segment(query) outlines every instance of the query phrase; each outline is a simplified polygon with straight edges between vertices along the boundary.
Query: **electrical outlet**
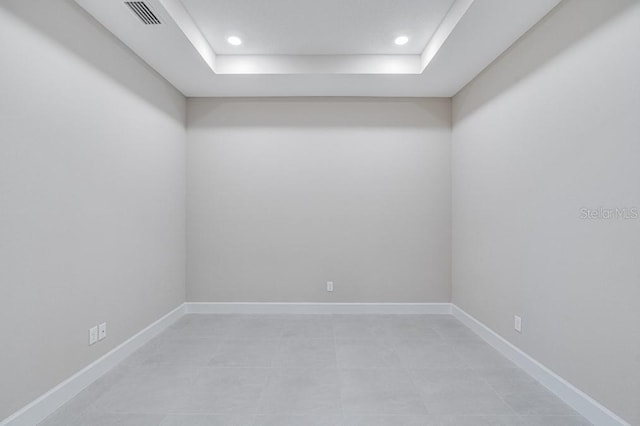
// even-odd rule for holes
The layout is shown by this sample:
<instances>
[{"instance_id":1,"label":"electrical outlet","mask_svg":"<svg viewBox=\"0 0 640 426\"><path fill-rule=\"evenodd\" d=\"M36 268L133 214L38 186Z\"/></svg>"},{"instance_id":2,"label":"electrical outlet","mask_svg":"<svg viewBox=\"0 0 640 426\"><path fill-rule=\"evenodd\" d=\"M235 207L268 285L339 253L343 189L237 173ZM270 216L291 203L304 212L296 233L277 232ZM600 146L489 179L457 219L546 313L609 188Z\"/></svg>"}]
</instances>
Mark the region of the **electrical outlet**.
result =
<instances>
[{"instance_id":1,"label":"electrical outlet","mask_svg":"<svg viewBox=\"0 0 640 426\"><path fill-rule=\"evenodd\" d=\"M98 327L96 326L89 328L89 345L91 345L95 344L98 340Z\"/></svg>"},{"instance_id":2,"label":"electrical outlet","mask_svg":"<svg viewBox=\"0 0 640 426\"><path fill-rule=\"evenodd\" d=\"M107 330L107 326L106 322L99 324L98 329L98 340L102 340L107 337L106 336Z\"/></svg>"},{"instance_id":3,"label":"electrical outlet","mask_svg":"<svg viewBox=\"0 0 640 426\"><path fill-rule=\"evenodd\" d=\"M514 318L514 328L518 333L522 333L522 320L520 316L515 315Z\"/></svg>"},{"instance_id":4,"label":"electrical outlet","mask_svg":"<svg viewBox=\"0 0 640 426\"><path fill-rule=\"evenodd\" d=\"M327 291L329 292L333 292L334 288L334 283L332 281L328 281L327 284Z\"/></svg>"}]
</instances>

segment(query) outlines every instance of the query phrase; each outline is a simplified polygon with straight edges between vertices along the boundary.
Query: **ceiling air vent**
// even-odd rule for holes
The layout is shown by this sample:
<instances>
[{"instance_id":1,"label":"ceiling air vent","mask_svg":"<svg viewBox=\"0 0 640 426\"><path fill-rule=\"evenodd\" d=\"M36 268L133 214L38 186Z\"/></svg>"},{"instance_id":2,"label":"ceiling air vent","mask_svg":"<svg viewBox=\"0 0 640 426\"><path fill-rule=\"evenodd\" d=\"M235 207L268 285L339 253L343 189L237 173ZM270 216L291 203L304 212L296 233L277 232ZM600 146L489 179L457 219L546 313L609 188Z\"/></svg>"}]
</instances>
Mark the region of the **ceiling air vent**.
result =
<instances>
[{"instance_id":1,"label":"ceiling air vent","mask_svg":"<svg viewBox=\"0 0 640 426\"><path fill-rule=\"evenodd\" d=\"M162 24L158 18L144 2L138 1L131 2L124 2L132 11L144 24L149 25L155 25Z\"/></svg>"}]
</instances>

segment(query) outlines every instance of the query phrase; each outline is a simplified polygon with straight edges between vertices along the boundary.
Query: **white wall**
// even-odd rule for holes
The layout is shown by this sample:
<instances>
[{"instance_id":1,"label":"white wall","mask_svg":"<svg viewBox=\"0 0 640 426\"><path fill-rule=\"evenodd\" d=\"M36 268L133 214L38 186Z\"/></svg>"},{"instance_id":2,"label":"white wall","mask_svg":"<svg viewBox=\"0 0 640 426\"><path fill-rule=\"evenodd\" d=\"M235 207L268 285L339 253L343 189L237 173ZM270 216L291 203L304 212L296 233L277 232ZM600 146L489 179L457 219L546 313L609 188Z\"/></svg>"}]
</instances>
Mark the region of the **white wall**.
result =
<instances>
[{"instance_id":1,"label":"white wall","mask_svg":"<svg viewBox=\"0 0 640 426\"><path fill-rule=\"evenodd\" d=\"M450 100L444 99L286 98L282 99L189 99L188 104L188 274L187 297L188 301L417 302L449 302L450 296ZM336 290L329 294L325 289L326 281L334 281Z\"/></svg>"},{"instance_id":2,"label":"white wall","mask_svg":"<svg viewBox=\"0 0 640 426\"><path fill-rule=\"evenodd\" d=\"M582 220L582 208L640 207L640 3L636 1L570 0L566 1L453 99L453 302L631 423L640 423L640 219ZM523 317L523 334L513 331L513 314Z\"/></svg>"},{"instance_id":3,"label":"white wall","mask_svg":"<svg viewBox=\"0 0 640 426\"><path fill-rule=\"evenodd\" d=\"M0 2L0 286L0 420L59 383L184 301L185 275L185 161L184 98L74 4L65 0L14 0ZM89 348L87 331L90 326L108 321L108 338Z\"/></svg>"}]
</instances>

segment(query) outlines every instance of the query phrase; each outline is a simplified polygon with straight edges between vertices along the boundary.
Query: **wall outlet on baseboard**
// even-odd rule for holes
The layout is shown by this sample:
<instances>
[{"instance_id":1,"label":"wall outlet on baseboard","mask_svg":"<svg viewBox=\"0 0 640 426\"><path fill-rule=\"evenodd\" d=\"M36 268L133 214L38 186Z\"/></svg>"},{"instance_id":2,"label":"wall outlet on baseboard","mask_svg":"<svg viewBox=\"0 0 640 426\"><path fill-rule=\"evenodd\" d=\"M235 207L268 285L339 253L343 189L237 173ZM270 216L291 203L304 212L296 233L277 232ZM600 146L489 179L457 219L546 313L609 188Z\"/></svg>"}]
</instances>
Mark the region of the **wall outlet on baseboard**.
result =
<instances>
[{"instance_id":1,"label":"wall outlet on baseboard","mask_svg":"<svg viewBox=\"0 0 640 426\"><path fill-rule=\"evenodd\" d=\"M334 283L332 281L328 281L327 284L327 291L329 292L333 292L334 288Z\"/></svg>"},{"instance_id":2,"label":"wall outlet on baseboard","mask_svg":"<svg viewBox=\"0 0 640 426\"><path fill-rule=\"evenodd\" d=\"M516 315L514 317L514 328L518 333L522 333L522 320L520 316Z\"/></svg>"},{"instance_id":3,"label":"wall outlet on baseboard","mask_svg":"<svg viewBox=\"0 0 640 426\"><path fill-rule=\"evenodd\" d=\"M95 344L98 340L98 327L96 326L89 328L89 345L91 345Z\"/></svg>"},{"instance_id":4,"label":"wall outlet on baseboard","mask_svg":"<svg viewBox=\"0 0 640 426\"><path fill-rule=\"evenodd\" d=\"M107 330L107 326L106 322L99 324L98 329L98 340L103 340L105 337L106 339Z\"/></svg>"}]
</instances>

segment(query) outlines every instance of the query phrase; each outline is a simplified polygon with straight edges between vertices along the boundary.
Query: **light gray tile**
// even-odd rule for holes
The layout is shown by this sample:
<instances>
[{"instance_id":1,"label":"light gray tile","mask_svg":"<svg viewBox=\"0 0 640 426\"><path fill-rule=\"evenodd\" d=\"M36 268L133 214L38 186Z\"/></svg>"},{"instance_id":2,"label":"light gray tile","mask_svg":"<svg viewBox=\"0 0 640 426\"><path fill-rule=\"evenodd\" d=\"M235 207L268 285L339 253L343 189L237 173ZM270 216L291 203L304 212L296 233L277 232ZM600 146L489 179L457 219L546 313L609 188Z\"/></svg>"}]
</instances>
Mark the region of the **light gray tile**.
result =
<instances>
[{"instance_id":1,"label":"light gray tile","mask_svg":"<svg viewBox=\"0 0 640 426\"><path fill-rule=\"evenodd\" d=\"M259 403L258 412L262 414L315 414L330 413L340 408L340 389L337 371L329 369L274 369L270 375L268 384L264 391Z\"/></svg>"},{"instance_id":2,"label":"light gray tile","mask_svg":"<svg viewBox=\"0 0 640 426\"><path fill-rule=\"evenodd\" d=\"M300 415L276 415L270 416L260 415L256 417L253 426L340 426L339 415L330 413L328 414Z\"/></svg>"},{"instance_id":3,"label":"light gray tile","mask_svg":"<svg viewBox=\"0 0 640 426\"><path fill-rule=\"evenodd\" d=\"M375 316L367 315L333 315L332 320L334 336L337 339L375 339L377 336L374 321Z\"/></svg>"},{"instance_id":4,"label":"light gray tile","mask_svg":"<svg viewBox=\"0 0 640 426\"><path fill-rule=\"evenodd\" d=\"M39 424L39 426L112 426L160 426L165 416L162 414L146 414L124 413L106 413L84 412L79 412L72 416L51 416Z\"/></svg>"},{"instance_id":5,"label":"light gray tile","mask_svg":"<svg viewBox=\"0 0 640 426\"><path fill-rule=\"evenodd\" d=\"M73 425L77 424L78 419L95 401L112 387L116 383L122 380L128 376L132 370L130 366L121 364L113 369L97 380L45 419L41 424L49 426L59 426Z\"/></svg>"},{"instance_id":6,"label":"light gray tile","mask_svg":"<svg viewBox=\"0 0 640 426\"><path fill-rule=\"evenodd\" d=\"M336 355L334 343L333 339L287 339L278 343L279 347L275 356L273 366L280 368L335 368L336 364Z\"/></svg>"},{"instance_id":7,"label":"light gray tile","mask_svg":"<svg viewBox=\"0 0 640 426\"><path fill-rule=\"evenodd\" d=\"M223 338L228 335L230 327L242 317L241 315L194 314L187 314L171 326L163 333L159 337L164 339L177 338L187 338L191 337L200 338Z\"/></svg>"},{"instance_id":8,"label":"light gray tile","mask_svg":"<svg viewBox=\"0 0 640 426\"><path fill-rule=\"evenodd\" d=\"M464 340L451 340L451 344L460 356L470 367L479 368L491 367L496 368L513 368L516 366L497 351L484 342Z\"/></svg>"},{"instance_id":9,"label":"light gray tile","mask_svg":"<svg viewBox=\"0 0 640 426\"><path fill-rule=\"evenodd\" d=\"M167 415L160 425L161 426L249 426L253 425L253 416L231 415L197 415L192 414L188 415L185 414L181 415Z\"/></svg>"},{"instance_id":10,"label":"light gray tile","mask_svg":"<svg viewBox=\"0 0 640 426\"><path fill-rule=\"evenodd\" d=\"M521 418L523 426L589 426L592 424L580 416L522 416Z\"/></svg>"},{"instance_id":11,"label":"light gray tile","mask_svg":"<svg viewBox=\"0 0 640 426\"><path fill-rule=\"evenodd\" d=\"M442 321L433 324L433 328L444 340L469 340L480 343L482 341L477 334L455 319L452 321Z\"/></svg>"},{"instance_id":12,"label":"light gray tile","mask_svg":"<svg viewBox=\"0 0 640 426\"><path fill-rule=\"evenodd\" d=\"M312 338L317 339L334 339L331 317L330 315L291 315L283 319L283 332L282 337L288 339L297 339L301 338L308 339Z\"/></svg>"},{"instance_id":13,"label":"light gray tile","mask_svg":"<svg viewBox=\"0 0 640 426\"><path fill-rule=\"evenodd\" d=\"M440 336L434 329L430 321L418 315L381 315L380 317L373 319L374 335L379 338L391 341L414 339L442 340Z\"/></svg>"},{"instance_id":14,"label":"light gray tile","mask_svg":"<svg viewBox=\"0 0 640 426\"><path fill-rule=\"evenodd\" d=\"M501 415L497 416L475 415L456 415L452 416L431 416L430 421L433 426L522 426L522 421L517 415Z\"/></svg>"},{"instance_id":15,"label":"light gray tile","mask_svg":"<svg viewBox=\"0 0 640 426\"><path fill-rule=\"evenodd\" d=\"M518 416L446 416L429 415L423 416L404 416L400 415L390 416L370 416L348 417L345 419L341 426L522 426L522 422Z\"/></svg>"},{"instance_id":16,"label":"light gray tile","mask_svg":"<svg viewBox=\"0 0 640 426\"><path fill-rule=\"evenodd\" d=\"M157 340L151 345L141 348L138 355L139 364L143 365L148 364L180 364L198 366L205 366L213 356L218 349L219 345L218 341L212 339L190 338L181 338L177 339L169 339Z\"/></svg>"},{"instance_id":17,"label":"light gray tile","mask_svg":"<svg viewBox=\"0 0 640 426\"><path fill-rule=\"evenodd\" d=\"M410 368L461 368L467 366L466 362L461 358L452 346L440 340L430 341L432 340L404 340L396 342L394 349L401 361L403 366Z\"/></svg>"},{"instance_id":18,"label":"light gray tile","mask_svg":"<svg viewBox=\"0 0 640 426\"><path fill-rule=\"evenodd\" d=\"M526 415L564 415L568 416L577 415L577 413L556 396L549 391L537 382L528 382L526 383L521 383L511 389L510 392L503 395L503 399L519 414Z\"/></svg>"},{"instance_id":19,"label":"light gray tile","mask_svg":"<svg viewBox=\"0 0 640 426\"><path fill-rule=\"evenodd\" d=\"M384 344L380 340L370 339L336 339L335 343L336 347L336 355L337 363L339 368L363 368L367 369L384 368L402 368L400 359L391 346Z\"/></svg>"},{"instance_id":20,"label":"light gray tile","mask_svg":"<svg viewBox=\"0 0 640 426\"><path fill-rule=\"evenodd\" d=\"M78 425L88 426L86 425L95 426L157 426L161 425L164 415L125 413L120 414L102 413L86 413L80 417L80 422Z\"/></svg>"},{"instance_id":21,"label":"light gray tile","mask_svg":"<svg viewBox=\"0 0 640 426\"><path fill-rule=\"evenodd\" d=\"M464 326L465 325L452 315L448 314L435 314L431 315L424 315L429 318L431 323L435 326L443 326L454 325L452 326L460 325Z\"/></svg>"},{"instance_id":22,"label":"light gray tile","mask_svg":"<svg viewBox=\"0 0 640 426\"><path fill-rule=\"evenodd\" d=\"M176 414L226 414L237 413L246 414L255 413L258 400L266 385L269 373L269 369L253 368L200 368L195 373L191 386L181 393L179 401L175 404L170 412Z\"/></svg>"},{"instance_id":23,"label":"light gray tile","mask_svg":"<svg viewBox=\"0 0 640 426\"><path fill-rule=\"evenodd\" d=\"M467 369L428 369L424 370L412 370L412 378L420 390L425 406L430 414L471 415L515 415L513 411L486 382L471 370Z\"/></svg>"},{"instance_id":24,"label":"light gray tile","mask_svg":"<svg viewBox=\"0 0 640 426\"><path fill-rule=\"evenodd\" d=\"M443 416L439 418L435 416L433 418L434 425L441 426L522 426L522 421L518 416L512 415L488 416L477 416L471 415L469 416Z\"/></svg>"},{"instance_id":25,"label":"light gray tile","mask_svg":"<svg viewBox=\"0 0 640 426\"><path fill-rule=\"evenodd\" d=\"M474 373L478 374L479 376L495 389L497 393L503 396L515 392L525 384L533 383L537 383L534 379L521 369L516 367L503 368L485 367L474 368Z\"/></svg>"},{"instance_id":26,"label":"light gray tile","mask_svg":"<svg viewBox=\"0 0 640 426\"><path fill-rule=\"evenodd\" d=\"M147 413L164 414L169 412L176 404L180 394L191 387L194 370L186 366L175 366L167 364L154 366L146 366L131 370L130 375L115 383L89 407L89 411L107 413Z\"/></svg>"},{"instance_id":27,"label":"light gray tile","mask_svg":"<svg viewBox=\"0 0 640 426\"><path fill-rule=\"evenodd\" d=\"M421 401L419 393L408 374L404 370L384 369L375 369L371 370L359 369L351 369L347 370L340 370L342 407L345 414L427 414Z\"/></svg>"},{"instance_id":28,"label":"light gray tile","mask_svg":"<svg viewBox=\"0 0 640 426\"><path fill-rule=\"evenodd\" d=\"M61 408L47 417L42 422L38 423L38 426L74 426L81 425L81 417L84 412L83 411L71 409L72 410Z\"/></svg>"},{"instance_id":29,"label":"light gray tile","mask_svg":"<svg viewBox=\"0 0 640 426\"><path fill-rule=\"evenodd\" d=\"M229 340L219 341L215 352L208 362L208 366L215 367L271 367L277 350L279 347L279 342L275 340L255 340L245 339L243 340Z\"/></svg>"},{"instance_id":30,"label":"light gray tile","mask_svg":"<svg viewBox=\"0 0 640 426\"><path fill-rule=\"evenodd\" d=\"M250 315L238 318L230 322L224 336L227 339L252 339L256 340L273 339L278 339L282 338L284 330L284 322L279 316L271 315Z\"/></svg>"},{"instance_id":31,"label":"light gray tile","mask_svg":"<svg viewBox=\"0 0 640 426\"><path fill-rule=\"evenodd\" d=\"M411 416L403 415L346 415L340 424L340 426L422 426L431 425L428 421L428 417L423 415L415 415Z\"/></svg>"}]
</instances>

